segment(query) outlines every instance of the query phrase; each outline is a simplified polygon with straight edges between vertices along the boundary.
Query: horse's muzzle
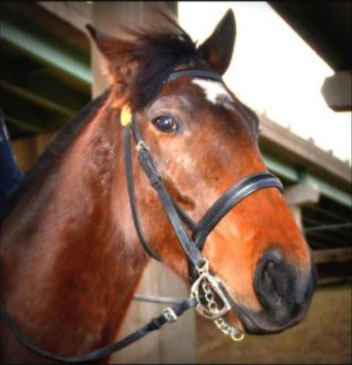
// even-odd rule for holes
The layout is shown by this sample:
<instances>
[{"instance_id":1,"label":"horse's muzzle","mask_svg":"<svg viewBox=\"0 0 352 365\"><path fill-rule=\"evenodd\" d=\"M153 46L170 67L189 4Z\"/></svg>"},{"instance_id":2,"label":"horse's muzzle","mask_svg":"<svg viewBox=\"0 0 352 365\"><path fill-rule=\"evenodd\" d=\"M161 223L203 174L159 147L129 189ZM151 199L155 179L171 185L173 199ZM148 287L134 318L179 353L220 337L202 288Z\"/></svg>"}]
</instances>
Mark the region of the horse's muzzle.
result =
<instances>
[{"instance_id":1,"label":"horse's muzzle","mask_svg":"<svg viewBox=\"0 0 352 365\"><path fill-rule=\"evenodd\" d=\"M283 258L279 249L271 249L266 252L259 261L256 269L253 283L255 292L262 307L260 311L254 311L248 308L244 308L231 301L231 306L240 319L247 332L256 334L277 333L295 325L302 321L306 316L313 293L316 286L317 278L316 268L313 262L311 262L309 273L304 275L293 266L287 263Z\"/></svg>"}]
</instances>

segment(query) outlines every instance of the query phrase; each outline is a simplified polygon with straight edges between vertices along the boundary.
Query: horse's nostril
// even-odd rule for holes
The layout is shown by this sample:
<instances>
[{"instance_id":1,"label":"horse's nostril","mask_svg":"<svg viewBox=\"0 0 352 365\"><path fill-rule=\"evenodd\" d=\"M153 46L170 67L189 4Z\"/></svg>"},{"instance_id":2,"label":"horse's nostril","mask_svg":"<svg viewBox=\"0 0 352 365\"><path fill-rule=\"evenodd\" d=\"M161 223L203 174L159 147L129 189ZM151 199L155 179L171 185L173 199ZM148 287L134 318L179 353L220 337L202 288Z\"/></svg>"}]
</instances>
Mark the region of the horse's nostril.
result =
<instances>
[{"instance_id":1,"label":"horse's nostril","mask_svg":"<svg viewBox=\"0 0 352 365\"><path fill-rule=\"evenodd\" d=\"M273 279L273 278L275 274L275 263L273 261L269 261L266 265L264 269L264 272Z\"/></svg>"},{"instance_id":2,"label":"horse's nostril","mask_svg":"<svg viewBox=\"0 0 352 365\"><path fill-rule=\"evenodd\" d=\"M270 278L271 282L275 273L275 266L274 262L270 261L265 265L263 269L263 273L265 278Z\"/></svg>"},{"instance_id":3,"label":"horse's nostril","mask_svg":"<svg viewBox=\"0 0 352 365\"><path fill-rule=\"evenodd\" d=\"M301 320L307 312L308 307L315 285L314 274L314 270L310 270L305 274L303 270L299 267L298 269L284 258L281 250L277 248L273 248L264 253L258 262L254 276L253 285L255 293L261 305L258 316L266 321L279 326L291 326Z\"/></svg>"},{"instance_id":4,"label":"horse's nostril","mask_svg":"<svg viewBox=\"0 0 352 365\"><path fill-rule=\"evenodd\" d=\"M292 269L285 261L280 250L276 249L273 249L266 252L262 257L259 263L258 263L254 281L254 288L262 305L265 307L276 307L289 295L289 291L293 289L294 273Z\"/></svg>"},{"instance_id":5,"label":"horse's nostril","mask_svg":"<svg viewBox=\"0 0 352 365\"><path fill-rule=\"evenodd\" d=\"M270 261L263 266L262 275L263 280L262 283L263 288L266 293L267 296L270 296L271 301L278 301L283 294L282 291L280 287L279 278L279 270L277 269L277 265L272 261Z\"/></svg>"}]
</instances>

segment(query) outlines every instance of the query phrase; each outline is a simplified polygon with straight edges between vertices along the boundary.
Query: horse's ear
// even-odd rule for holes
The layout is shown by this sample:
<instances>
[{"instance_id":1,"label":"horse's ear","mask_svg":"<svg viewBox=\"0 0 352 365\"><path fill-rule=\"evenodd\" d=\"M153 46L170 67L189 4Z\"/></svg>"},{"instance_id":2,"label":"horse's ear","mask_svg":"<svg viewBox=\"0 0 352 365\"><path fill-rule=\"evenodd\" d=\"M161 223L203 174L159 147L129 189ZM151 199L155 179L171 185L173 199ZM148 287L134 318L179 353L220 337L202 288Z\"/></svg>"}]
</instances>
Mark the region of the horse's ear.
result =
<instances>
[{"instance_id":1,"label":"horse's ear","mask_svg":"<svg viewBox=\"0 0 352 365\"><path fill-rule=\"evenodd\" d=\"M126 40L116 38L99 31L89 24L87 24L86 27L99 51L105 57L107 68L107 72L111 78L117 82L129 83L128 82L136 66L136 63L130 51L133 47L132 43Z\"/></svg>"},{"instance_id":2,"label":"horse's ear","mask_svg":"<svg viewBox=\"0 0 352 365\"><path fill-rule=\"evenodd\" d=\"M236 32L235 18L232 10L229 9L224 16L221 21L220 21L211 35L206 41L199 46L198 50L202 58L214 69L221 74L224 74L230 63L234 47Z\"/></svg>"}]
</instances>

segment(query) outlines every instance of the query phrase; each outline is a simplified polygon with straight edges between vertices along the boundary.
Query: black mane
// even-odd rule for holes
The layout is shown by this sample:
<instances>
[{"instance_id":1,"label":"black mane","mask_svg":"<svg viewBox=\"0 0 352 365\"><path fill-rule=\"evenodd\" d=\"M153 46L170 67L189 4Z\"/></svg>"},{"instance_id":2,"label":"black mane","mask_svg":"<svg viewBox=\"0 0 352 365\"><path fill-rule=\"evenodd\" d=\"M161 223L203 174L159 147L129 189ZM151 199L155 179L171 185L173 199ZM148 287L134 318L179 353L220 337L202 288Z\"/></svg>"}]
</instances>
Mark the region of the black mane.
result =
<instances>
[{"instance_id":1,"label":"black mane","mask_svg":"<svg viewBox=\"0 0 352 365\"><path fill-rule=\"evenodd\" d=\"M53 162L56 157L63 154L68 147L81 130L85 126L93 119L100 107L104 102L109 94L110 90L108 89L98 97L94 99L80 110L80 111L58 134L52 142L51 142L35 164L25 175L18 188L6 203L4 208L0 213L0 224L15 206L25 193L29 190L42 174L47 174L53 166Z\"/></svg>"}]
</instances>

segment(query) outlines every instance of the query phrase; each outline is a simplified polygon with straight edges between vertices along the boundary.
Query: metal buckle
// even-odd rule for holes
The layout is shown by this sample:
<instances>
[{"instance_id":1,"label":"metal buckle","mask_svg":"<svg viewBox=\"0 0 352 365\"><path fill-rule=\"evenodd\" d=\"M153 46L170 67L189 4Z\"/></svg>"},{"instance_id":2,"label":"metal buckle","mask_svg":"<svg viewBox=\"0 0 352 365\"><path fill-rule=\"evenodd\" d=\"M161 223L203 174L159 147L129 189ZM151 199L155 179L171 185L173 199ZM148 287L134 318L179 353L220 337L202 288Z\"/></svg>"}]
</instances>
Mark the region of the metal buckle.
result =
<instances>
[{"instance_id":1,"label":"metal buckle","mask_svg":"<svg viewBox=\"0 0 352 365\"><path fill-rule=\"evenodd\" d=\"M175 322L178 318L177 314L175 312L171 307L168 307L164 309L163 312L166 315L168 322Z\"/></svg>"},{"instance_id":2,"label":"metal buckle","mask_svg":"<svg viewBox=\"0 0 352 365\"><path fill-rule=\"evenodd\" d=\"M197 273L200 275L206 272L208 272L209 268L209 264L208 260L204 258L203 261L202 261L200 266L196 266Z\"/></svg>"},{"instance_id":3,"label":"metal buckle","mask_svg":"<svg viewBox=\"0 0 352 365\"><path fill-rule=\"evenodd\" d=\"M231 310L231 307L227 300L218 283L214 277L206 271L204 271L194 283L191 289L191 297L196 298L198 303L195 309L203 316L209 319L215 319L222 316L226 313ZM199 287L205 281L208 283L212 291L216 294L223 304L222 308L213 308L211 312L206 306L201 303Z\"/></svg>"},{"instance_id":4,"label":"metal buckle","mask_svg":"<svg viewBox=\"0 0 352 365\"><path fill-rule=\"evenodd\" d=\"M149 148L148 147L143 140L141 140L137 143L136 148L137 152L139 152L143 149L144 149L148 151L149 151Z\"/></svg>"}]
</instances>

